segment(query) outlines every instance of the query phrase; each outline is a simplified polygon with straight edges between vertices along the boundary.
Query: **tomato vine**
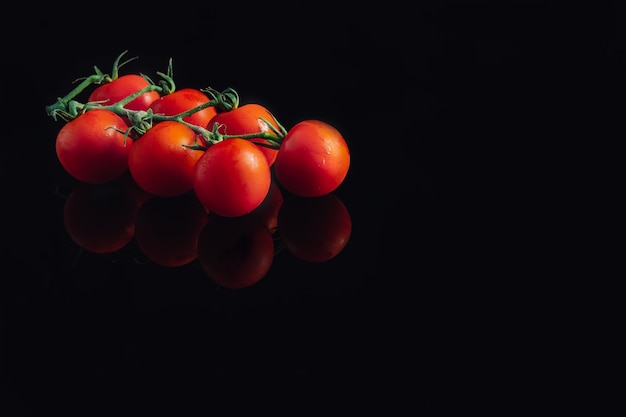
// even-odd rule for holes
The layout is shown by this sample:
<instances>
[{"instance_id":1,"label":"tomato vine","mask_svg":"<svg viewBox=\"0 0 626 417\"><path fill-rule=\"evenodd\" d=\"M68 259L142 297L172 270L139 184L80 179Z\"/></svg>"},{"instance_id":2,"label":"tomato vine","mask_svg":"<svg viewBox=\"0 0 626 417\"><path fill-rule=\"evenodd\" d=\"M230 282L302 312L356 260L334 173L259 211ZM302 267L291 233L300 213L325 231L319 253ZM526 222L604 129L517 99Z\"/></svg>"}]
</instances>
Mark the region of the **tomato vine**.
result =
<instances>
[{"instance_id":1,"label":"tomato vine","mask_svg":"<svg viewBox=\"0 0 626 417\"><path fill-rule=\"evenodd\" d=\"M211 106L220 108L220 111L229 111L238 107L240 102L239 94L232 88L228 88L220 92L210 87L199 89L209 96L211 100L181 113L169 116L155 113L150 110L130 110L125 106L143 94L154 91L160 94L169 94L175 91L176 87L172 75L172 60L170 59L167 73L157 72L161 79L159 83L155 83L148 77L144 75L149 85L133 93L116 103L107 105L97 102L81 102L74 99L91 85L114 81L119 75L119 68L131 59L119 65L119 61L126 52L125 50L114 62L112 75L105 74L95 65L95 73L82 79L83 81L66 95L58 98L56 102L46 107L46 113L56 121L60 119L64 122L68 122L89 111L97 109L107 110L116 114L127 118L131 122L127 132L121 132L126 134L135 133L136 136L142 136L156 123L167 121L174 121L186 125L199 135L203 137L207 144L214 144L223 140L235 137L245 139L264 139L266 143L258 143L262 146L278 149L287 131L275 118L273 122L280 127L276 130L270 121L265 120L272 132L258 132L241 135L221 135L217 126L210 130L205 127L186 122L184 118Z\"/></svg>"}]
</instances>

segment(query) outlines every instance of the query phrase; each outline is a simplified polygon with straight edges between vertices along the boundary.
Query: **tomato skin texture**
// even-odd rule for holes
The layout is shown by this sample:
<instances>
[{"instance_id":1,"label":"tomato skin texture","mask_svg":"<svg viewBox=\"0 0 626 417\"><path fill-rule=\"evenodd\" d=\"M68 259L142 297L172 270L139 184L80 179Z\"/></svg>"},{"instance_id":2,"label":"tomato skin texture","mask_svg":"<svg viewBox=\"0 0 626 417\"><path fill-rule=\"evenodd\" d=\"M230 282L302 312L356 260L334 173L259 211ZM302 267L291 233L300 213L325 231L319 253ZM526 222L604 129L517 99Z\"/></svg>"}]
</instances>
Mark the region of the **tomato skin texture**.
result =
<instances>
[{"instance_id":1,"label":"tomato skin texture","mask_svg":"<svg viewBox=\"0 0 626 417\"><path fill-rule=\"evenodd\" d=\"M274 171L277 179L284 188L293 194L304 197L315 197L327 194L337 189L342 183L347 175L350 164L350 153L346 141L337 129L327 123L317 120L306 120L298 123L289 130L282 142L274 167Z\"/></svg>"},{"instance_id":2,"label":"tomato skin texture","mask_svg":"<svg viewBox=\"0 0 626 417\"><path fill-rule=\"evenodd\" d=\"M257 145L247 140L238 138L231 138L216 143L210 146L197 162L194 177L194 190L197 197L208 211L226 217L238 217L249 213L261 205L269 191L271 183L271 172L264 155Z\"/></svg>"},{"instance_id":3,"label":"tomato skin texture","mask_svg":"<svg viewBox=\"0 0 626 417\"><path fill-rule=\"evenodd\" d=\"M198 257L201 267L212 280L222 287L233 289L239 289L252 286L261 280L270 270L274 257L274 244L271 233L260 219L246 216L232 218L219 216L212 214L200 234L198 242Z\"/></svg>"},{"instance_id":4,"label":"tomato skin texture","mask_svg":"<svg viewBox=\"0 0 626 417\"><path fill-rule=\"evenodd\" d=\"M335 194L327 194L323 196L311 198L307 197L291 196L285 200L278 214L278 229L281 239L287 250L293 254L298 259L313 263L325 262L337 256L345 247L349 241L352 230L352 221L346 206Z\"/></svg>"},{"instance_id":5,"label":"tomato skin texture","mask_svg":"<svg viewBox=\"0 0 626 417\"><path fill-rule=\"evenodd\" d=\"M174 121L164 121L154 125L134 144L128 159L128 166L132 177L141 188L150 194L163 197L170 197L179 196L191 191L193 187L193 175L196 163L204 153L204 150L191 149L186 147L198 144L205 146L204 140L189 127Z\"/></svg>"},{"instance_id":6,"label":"tomato skin texture","mask_svg":"<svg viewBox=\"0 0 626 417\"><path fill-rule=\"evenodd\" d=\"M267 108L259 104L253 103L248 103L232 110L218 113L212 117L207 126L210 131L217 122L220 126L219 133L226 135L238 135L251 134L261 132L273 133L266 123L263 119L272 124L275 129L279 130L278 124L276 123L273 115ZM263 146L258 146L265 155L268 161L269 166L272 166L276 159L278 153L278 149L274 149ZM267 142L266 140L259 138L249 139L254 142Z\"/></svg>"},{"instance_id":7,"label":"tomato skin texture","mask_svg":"<svg viewBox=\"0 0 626 417\"><path fill-rule=\"evenodd\" d=\"M64 225L69 236L78 245L89 252L101 254L116 252L124 247L132 240L135 230L135 217L137 210L137 204L134 198L123 184L116 180L105 184L94 184L80 183L74 188L65 201L63 211Z\"/></svg>"},{"instance_id":8,"label":"tomato skin texture","mask_svg":"<svg viewBox=\"0 0 626 417\"><path fill-rule=\"evenodd\" d=\"M128 129L128 125L121 117L110 111L101 109L95 109L86 112L68 122L62 127L57 135L55 147L57 156L64 169L75 178L83 182L93 184L102 184L118 178L128 169L128 156L134 142L131 136L126 136L122 133Z\"/></svg>"},{"instance_id":9,"label":"tomato skin texture","mask_svg":"<svg viewBox=\"0 0 626 417\"><path fill-rule=\"evenodd\" d=\"M110 82L101 85L92 91L88 99L89 102L99 102L103 101L102 105L110 105L114 104L144 88L151 84L143 77L137 74L127 74L119 77ZM159 93L155 91L151 91L143 94L133 100L124 106L127 110L148 110L151 103L160 97Z\"/></svg>"},{"instance_id":10,"label":"tomato skin texture","mask_svg":"<svg viewBox=\"0 0 626 417\"><path fill-rule=\"evenodd\" d=\"M157 264L167 267L176 267L188 264L197 258L197 247L199 234L208 220L208 215L202 206L192 194L189 193L178 197L164 197L152 196L138 209L135 221L135 241L145 256Z\"/></svg>"},{"instance_id":11,"label":"tomato skin texture","mask_svg":"<svg viewBox=\"0 0 626 417\"><path fill-rule=\"evenodd\" d=\"M174 116L198 106L209 102L210 98L200 90L189 88L184 88L163 96L151 103L150 107L155 114L161 114L167 116ZM209 121L217 112L212 105L183 118L183 120L189 123L206 128Z\"/></svg>"}]
</instances>

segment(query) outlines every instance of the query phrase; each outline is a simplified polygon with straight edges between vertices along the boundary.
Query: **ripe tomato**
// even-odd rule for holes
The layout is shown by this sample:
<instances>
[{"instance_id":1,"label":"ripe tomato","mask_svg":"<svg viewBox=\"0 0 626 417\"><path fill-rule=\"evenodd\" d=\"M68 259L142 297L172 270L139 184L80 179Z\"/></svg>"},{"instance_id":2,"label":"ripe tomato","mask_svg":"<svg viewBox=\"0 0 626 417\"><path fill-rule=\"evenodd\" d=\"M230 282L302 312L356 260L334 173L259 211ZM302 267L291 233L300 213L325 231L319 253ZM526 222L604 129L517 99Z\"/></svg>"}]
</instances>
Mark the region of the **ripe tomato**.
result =
<instances>
[{"instance_id":1,"label":"ripe tomato","mask_svg":"<svg viewBox=\"0 0 626 417\"><path fill-rule=\"evenodd\" d=\"M299 259L309 262L323 262L333 258L344 249L348 242L352 231L352 222L349 212L341 200L334 194L328 194L323 196L311 198L292 196L285 200L278 214L278 230L281 239L287 250Z\"/></svg>"},{"instance_id":2,"label":"ripe tomato","mask_svg":"<svg viewBox=\"0 0 626 417\"><path fill-rule=\"evenodd\" d=\"M197 197L207 210L225 217L235 217L250 213L260 205L267 196L271 183L271 172L265 157L257 145L247 140L238 138L230 138L211 145L197 162L193 178L193 188Z\"/></svg>"},{"instance_id":3,"label":"ripe tomato","mask_svg":"<svg viewBox=\"0 0 626 417\"><path fill-rule=\"evenodd\" d=\"M291 128L282 141L274 167L276 178L285 189L293 194L305 197L314 197L324 195L333 191L345 180L350 164L350 154L346 141L337 129L327 123L316 120L306 120L298 123Z\"/></svg>"},{"instance_id":4,"label":"ripe tomato","mask_svg":"<svg viewBox=\"0 0 626 417\"><path fill-rule=\"evenodd\" d=\"M63 125L56 137L56 154L63 168L72 176L82 182L94 184L99 184L111 181L122 175L128 169L128 156L134 142L132 138L122 133L128 129L128 125L121 117L110 111L101 109L95 109L86 112Z\"/></svg>"},{"instance_id":5,"label":"ripe tomato","mask_svg":"<svg viewBox=\"0 0 626 417\"><path fill-rule=\"evenodd\" d=\"M138 246L146 257L157 264L168 267L176 267L188 264L197 258L197 251L198 237L208 218L207 212L193 195L189 193L184 195L172 198L154 196L148 199L137 211L135 222L135 240Z\"/></svg>"},{"instance_id":6,"label":"ripe tomato","mask_svg":"<svg viewBox=\"0 0 626 417\"><path fill-rule=\"evenodd\" d=\"M72 191L64 203L63 213L64 223L67 233L74 242L89 252L102 254L107 253L112 253L126 246L133 239L135 228L135 217L137 210L137 204L134 198L123 184L116 180L105 184L95 184L79 183Z\"/></svg>"},{"instance_id":7,"label":"ripe tomato","mask_svg":"<svg viewBox=\"0 0 626 417\"><path fill-rule=\"evenodd\" d=\"M112 105L150 85L150 84L143 76L136 74L127 74L114 79L110 82L100 85L92 91L88 98L88 102L103 102L102 105ZM152 102L156 100L160 97L159 93L155 91L143 93L123 107L129 110L147 110Z\"/></svg>"},{"instance_id":8,"label":"ripe tomato","mask_svg":"<svg viewBox=\"0 0 626 417\"><path fill-rule=\"evenodd\" d=\"M128 167L133 178L140 187L151 194L163 197L174 197L190 192L193 188L193 175L196 162L204 155L204 150L192 149L186 147L198 144L205 146L204 139L187 126L175 121L164 121L154 125L134 144L128 158Z\"/></svg>"},{"instance_id":9,"label":"ripe tomato","mask_svg":"<svg viewBox=\"0 0 626 417\"><path fill-rule=\"evenodd\" d=\"M273 133L266 121L270 123L279 131L279 127L272 114L267 108L259 104L251 103L237 107L231 111L218 112L207 124L207 129L212 130L215 123L220 124L219 133L226 135L240 135L264 132ZM275 162L278 150L262 146L259 147L266 157L270 166ZM250 140L254 142L261 142L268 143L265 139L255 138Z\"/></svg>"},{"instance_id":10,"label":"ripe tomato","mask_svg":"<svg viewBox=\"0 0 626 417\"><path fill-rule=\"evenodd\" d=\"M263 278L268 272L273 262L274 254L274 245L271 233L259 219L245 216L233 218L222 217L212 214L201 233L198 242L198 258L203 269L210 278L222 287L233 289L239 289L251 286Z\"/></svg>"},{"instance_id":11,"label":"ripe tomato","mask_svg":"<svg viewBox=\"0 0 626 417\"><path fill-rule=\"evenodd\" d=\"M206 103L210 101L209 97L199 90L190 88L185 88L162 96L151 103L150 107L155 114L159 114L167 116L174 116ZM183 120L189 123L206 128L209 121L216 113L215 107L211 106L203 109L183 118Z\"/></svg>"}]
</instances>

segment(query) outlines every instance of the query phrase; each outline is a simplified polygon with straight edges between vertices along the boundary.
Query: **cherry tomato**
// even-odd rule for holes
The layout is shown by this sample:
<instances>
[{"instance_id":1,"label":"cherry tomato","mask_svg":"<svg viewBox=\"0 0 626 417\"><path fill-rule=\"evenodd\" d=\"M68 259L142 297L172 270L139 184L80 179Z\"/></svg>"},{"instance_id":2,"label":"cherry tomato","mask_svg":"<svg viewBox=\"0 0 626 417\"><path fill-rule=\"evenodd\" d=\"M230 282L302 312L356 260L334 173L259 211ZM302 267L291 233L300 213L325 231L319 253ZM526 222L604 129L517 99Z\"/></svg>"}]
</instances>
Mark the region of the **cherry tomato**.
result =
<instances>
[{"instance_id":1,"label":"cherry tomato","mask_svg":"<svg viewBox=\"0 0 626 417\"><path fill-rule=\"evenodd\" d=\"M190 88L185 88L162 96L157 100L151 103L150 107L155 114L161 114L167 116L174 116L206 103L210 101L209 97L199 90ZM212 105L183 118L183 120L189 123L206 128L209 121L216 113L215 109Z\"/></svg>"},{"instance_id":2,"label":"cherry tomato","mask_svg":"<svg viewBox=\"0 0 626 417\"><path fill-rule=\"evenodd\" d=\"M100 254L107 253L112 253L122 248L133 239L135 228L135 217L137 210L137 204L135 199L124 185L117 181L113 181L105 184L95 184L79 183L72 191L64 203L63 214L66 231L72 240L87 251Z\"/></svg>"},{"instance_id":3,"label":"cherry tomato","mask_svg":"<svg viewBox=\"0 0 626 417\"><path fill-rule=\"evenodd\" d=\"M311 198L295 196L291 196L285 200L278 214L278 231L281 239L286 249L299 259L309 262L323 262L332 259L344 249L348 242L352 231L352 223L350 215L344 203L334 194L327 194L323 196Z\"/></svg>"},{"instance_id":4,"label":"cherry tomato","mask_svg":"<svg viewBox=\"0 0 626 417\"><path fill-rule=\"evenodd\" d=\"M134 142L132 137L121 132L127 131L128 126L122 118L111 111L100 109L95 109L86 112L63 125L56 137L56 154L61 164L68 173L80 181L93 184L99 184L111 181L122 175L128 169L128 156Z\"/></svg>"},{"instance_id":5,"label":"cherry tomato","mask_svg":"<svg viewBox=\"0 0 626 417\"><path fill-rule=\"evenodd\" d=\"M211 145L197 162L193 180L193 188L199 200L208 211L227 217L235 217L250 213L260 205L267 196L271 183L271 172L265 157L257 145L247 140L239 138L230 138Z\"/></svg>"},{"instance_id":6,"label":"cherry tomato","mask_svg":"<svg viewBox=\"0 0 626 417\"><path fill-rule=\"evenodd\" d=\"M313 197L325 195L335 190L344 180L347 175L350 163L350 153L346 141L337 129L327 123L316 120L306 120L296 124L288 131L281 144L274 167L274 171L277 179L284 188L293 194L305 197Z\"/></svg>"},{"instance_id":7,"label":"cherry tomato","mask_svg":"<svg viewBox=\"0 0 626 417\"><path fill-rule=\"evenodd\" d=\"M273 262L274 254L274 245L271 233L259 219L247 216L231 218L219 216L212 214L201 232L198 243L198 258L203 269L210 278L222 287L233 289L239 289L251 286L261 280L268 272Z\"/></svg>"},{"instance_id":8,"label":"cherry tomato","mask_svg":"<svg viewBox=\"0 0 626 417\"><path fill-rule=\"evenodd\" d=\"M212 130L216 122L220 126L218 132L225 135L240 135L264 132L273 133L268 124L269 122L277 131L279 126L271 112L265 107L259 104L254 103L250 103L238 107L230 111L218 112L207 124L207 129ZM266 157L270 166L274 163L278 153L278 149L274 149L263 146L259 146ZM254 142L260 142L267 143L267 140L259 138L249 139Z\"/></svg>"},{"instance_id":9,"label":"cherry tomato","mask_svg":"<svg viewBox=\"0 0 626 417\"><path fill-rule=\"evenodd\" d=\"M204 150L188 148L197 144L205 146L204 139L187 126L175 121L164 121L154 125L134 144L128 158L128 167L133 178L141 188L153 195L164 197L174 197L190 192L193 188L193 176L195 164L204 154Z\"/></svg>"},{"instance_id":10,"label":"cherry tomato","mask_svg":"<svg viewBox=\"0 0 626 417\"><path fill-rule=\"evenodd\" d=\"M136 74L127 74L114 79L110 82L100 85L92 91L88 98L88 102L102 102L101 105L112 105L150 85L150 84L143 76ZM127 110L147 110L152 102L160 98L159 92L151 91L142 94L124 106Z\"/></svg>"},{"instance_id":11,"label":"cherry tomato","mask_svg":"<svg viewBox=\"0 0 626 417\"><path fill-rule=\"evenodd\" d=\"M160 265L168 267L176 267L188 264L197 258L197 251L198 237L208 218L208 214L192 193L172 198L154 196L148 199L137 211L135 223L135 240L138 246L147 258Z\"/></svg>"}]
</instances>

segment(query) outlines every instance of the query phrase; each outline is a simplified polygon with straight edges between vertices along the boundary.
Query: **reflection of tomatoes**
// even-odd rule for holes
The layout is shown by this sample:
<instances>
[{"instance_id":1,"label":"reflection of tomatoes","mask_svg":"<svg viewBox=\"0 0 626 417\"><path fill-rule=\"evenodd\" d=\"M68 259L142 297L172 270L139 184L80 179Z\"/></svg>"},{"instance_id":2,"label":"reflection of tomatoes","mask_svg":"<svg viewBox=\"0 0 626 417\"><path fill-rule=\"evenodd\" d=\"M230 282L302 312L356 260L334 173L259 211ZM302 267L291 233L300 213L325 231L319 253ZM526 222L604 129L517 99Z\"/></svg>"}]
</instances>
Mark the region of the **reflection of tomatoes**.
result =
<instances>
[{"instance_id":1,"label":"reflection of tomatoes","mask_svg":"<svg viewBox=\"0 0 626 417\"><path fill-rule=\"evenodd\" d=\"M323 262L333 258L342 251L349 241L352 229L351 218L347 209L341 200L334 194L328 194L320 197L305 197L291 196L285 200L278 214L278 231L285 247L296 257L302 260L310 262Z\"/></svg>"},{"instance_id":2,"label":"reflection of tomatoes","mask_svg":"<svg viewBox=\"0 0 626 417\"><path fill-rule=\"evenodd\" d=\"M191 193L178 197L161 197L155 196L150 198L138 209L135 222L135 240L145 256L157 264L170 267L181 266L189 263L197 258L197 243L200 232L206 223L208 216L203 207Z\"/></svg>"},{"instance_id":3,"label":"reflection of tomatoes","mask_svg":"<svg viewBox=\"0 0 626 417\"><path fill-rule=\"evenodd\" d=\"M200 236L198 243L198 257L202 267L209 277L222 287L237 289L248 287L256 283L266 275L273 263L274 249L272 235L263 222L248 216L227 218L215 215L211 215Z\"/></svg>"},{"instance_id":4,"label":"reflection of tomatoes","mask_svg":"<svg viewBox=\"0 0 626 417\"><path fill-rule=\"evenodd\" d=\"M124 247L132 238L134 234L134 222L137 209L137 204L135 199L119 181L94 185L79 183L75 189L71 192L64 204L64 222L68 234L73 241L86 250L95 253L112 253Z\"/></svg>"}]
</instances>

